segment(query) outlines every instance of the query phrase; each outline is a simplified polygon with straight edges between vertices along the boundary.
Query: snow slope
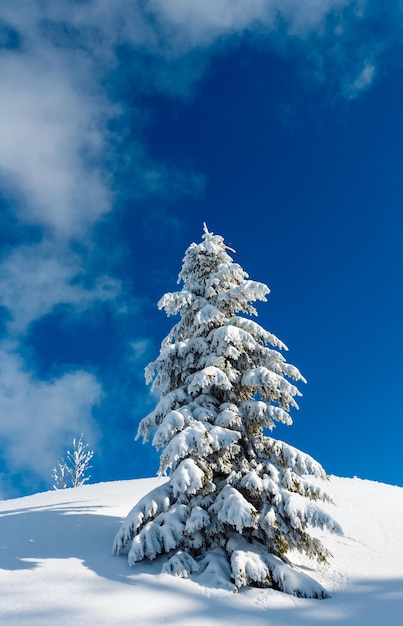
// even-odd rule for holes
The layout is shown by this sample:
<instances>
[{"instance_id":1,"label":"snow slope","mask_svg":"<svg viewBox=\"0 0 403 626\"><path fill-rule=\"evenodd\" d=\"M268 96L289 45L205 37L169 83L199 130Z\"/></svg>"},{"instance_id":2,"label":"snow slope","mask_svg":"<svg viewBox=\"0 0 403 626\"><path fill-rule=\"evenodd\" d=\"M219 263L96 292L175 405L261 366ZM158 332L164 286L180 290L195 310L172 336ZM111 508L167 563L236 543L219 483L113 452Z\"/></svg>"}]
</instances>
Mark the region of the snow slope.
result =
<instances>
[{"instance_id":1,"label":"snow slope","mask_svg":"<svg viewBox=\"0 0 403 626\"><path fill-rule=\"evenodd\" d=\"M335 557L329 567L299 558L299 564L324 585L332 595L331 599L319 601L295 598L275 591L246 588L237 594L200 585L196 580L184 580L159 573L161 560L128 568L126 556L112 557L110 552L114 536L122 520L137 500L157 484L158 478L89 485L74 489L56 491L0 502L0 621L1 625L58 626L74 623L79 626L164 624L177 626L244 625L246 620L253 626L316 626L331 625L403 626L403 488L363 480L332 477L327 489L338 505L330 511L344 529L344 537L319 534Z\"/></svg>"}]
</instances>

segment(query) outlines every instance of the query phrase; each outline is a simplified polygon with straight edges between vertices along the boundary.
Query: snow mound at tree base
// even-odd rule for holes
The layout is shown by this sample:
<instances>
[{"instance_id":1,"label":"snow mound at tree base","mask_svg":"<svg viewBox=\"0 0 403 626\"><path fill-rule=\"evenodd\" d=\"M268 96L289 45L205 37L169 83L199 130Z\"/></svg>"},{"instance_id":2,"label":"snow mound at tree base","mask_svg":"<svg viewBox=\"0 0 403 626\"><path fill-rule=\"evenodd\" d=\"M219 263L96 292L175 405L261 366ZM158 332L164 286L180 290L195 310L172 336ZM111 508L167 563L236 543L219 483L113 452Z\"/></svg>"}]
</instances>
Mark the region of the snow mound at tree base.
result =
<instances>
[{"instance_id":1,"label":"snow mound at tree base","mask_svg":"<svg viewBox=\"0 0 403 626\"><path fill-rule=\"evenodd\" d=\"M232 550L231 567L224 549L219 547L208 550L206 554L199 559L195 559L186 552L179 550L167 559L162 567L162 573L166 573L184 578L190 578L203 586L237 592L240 587L247 586L255 586L261 588L270 588L300 597L322 599L328 598L329 595L324 588L310 577L298 570L287 565L279 559L254 545L242 541L241 546L238 536L229 541L234 543L228 548ZM236 573L235 584L230 582L233 577L232 571Z\"/></svg>"}]
</instances>

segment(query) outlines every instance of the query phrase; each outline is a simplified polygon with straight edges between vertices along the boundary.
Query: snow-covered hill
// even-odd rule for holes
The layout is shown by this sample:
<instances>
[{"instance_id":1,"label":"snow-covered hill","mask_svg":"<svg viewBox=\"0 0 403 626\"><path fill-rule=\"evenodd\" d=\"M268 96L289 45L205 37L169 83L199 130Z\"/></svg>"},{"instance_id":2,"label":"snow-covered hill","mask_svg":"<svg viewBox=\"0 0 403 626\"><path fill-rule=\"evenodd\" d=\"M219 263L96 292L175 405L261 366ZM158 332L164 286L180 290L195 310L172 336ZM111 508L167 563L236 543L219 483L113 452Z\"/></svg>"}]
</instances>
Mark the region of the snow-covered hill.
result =
<instances>
[{"instance_id":1,"label":"snow-covered hill","mask_svg":"<svg viewBox=\"0 0 403 626\"><path fill-rule=\"evenodd\" d=\"M324 566L299 558L298 564L323 584L333 596L327 601L300 599L274 591L248 588L237 594L200 585L195 581L179 579L159 573L162 562L158 561L129 568L125 556L113 557L110 553L113 540L123 518L140 497L156 486L157 478L90 485L74 489L43 493L0 503L0 623L5 626L60 626L74 623L80 626L161 624L203 626L218 624L235 626L247 623L256 626L321 626L325 624L369 626L403 626L403 489L370 481L332 477L326 488L338 505L330 511L344 529L344 537L320 535L334 556L331 566Z\"/></svg>"}]
</instances>

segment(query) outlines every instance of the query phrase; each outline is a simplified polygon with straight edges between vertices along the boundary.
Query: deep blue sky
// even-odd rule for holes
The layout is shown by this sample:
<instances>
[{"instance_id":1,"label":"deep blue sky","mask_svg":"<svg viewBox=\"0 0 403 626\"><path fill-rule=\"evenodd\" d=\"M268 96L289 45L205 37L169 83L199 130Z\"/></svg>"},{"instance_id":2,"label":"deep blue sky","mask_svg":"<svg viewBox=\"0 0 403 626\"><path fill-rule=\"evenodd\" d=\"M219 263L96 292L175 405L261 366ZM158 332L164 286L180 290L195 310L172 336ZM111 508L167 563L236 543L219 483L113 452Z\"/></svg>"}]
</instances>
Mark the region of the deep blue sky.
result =
<instances>
[{"instance_id":1,"label":"deep blue sky","mask_svg":"<svg viewBox=\"0 0 403 626\"><path fill-rule=\"evenodd\" d=\"M403 485L401 454L403 419L400 396L402 374L402 186L403 104L401 40L403 16L398 3L329 1L301 7L299 2L207 2L197 7L185 0L166 5L160 1L106 4L98 0L58 4L35 2L23 12L11 1L0 10L0 76L3 96L0 105L0 245L0 331L0 495L7 497L51 487L50 469L82 431L95 451L92 481L155 475L159 458L149 445L133 442L138 422L156 401L144 384L143 367L158 354L160 342L173 324L155 305L164 292L177 289L176 281L186 247L201 238L203 221L238 251L236 259L254 279L270 285L269 303L259 306L259 322L289 345L288 359L308 378L292 427L278 427L274 434L316 457L329 473L366 478Z\"/></svg>"}]
</instances>

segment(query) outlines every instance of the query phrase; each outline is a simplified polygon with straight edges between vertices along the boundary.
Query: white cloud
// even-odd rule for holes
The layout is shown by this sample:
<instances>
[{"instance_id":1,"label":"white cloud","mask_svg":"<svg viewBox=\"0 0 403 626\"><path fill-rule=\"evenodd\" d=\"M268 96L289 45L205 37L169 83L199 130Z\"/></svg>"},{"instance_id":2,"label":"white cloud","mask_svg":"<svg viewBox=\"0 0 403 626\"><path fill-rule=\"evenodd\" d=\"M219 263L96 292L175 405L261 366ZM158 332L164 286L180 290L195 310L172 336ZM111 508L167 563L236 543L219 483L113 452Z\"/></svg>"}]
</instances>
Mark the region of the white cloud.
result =
<instances>
[{"instance_id":1,"label":"white cloud","mask_svg":"<svg viewBox=\"0 0 403 626\"><path fill-rule=\"evenodd\" d=\"M168 3L161 0L150 0L149 6L155 15L161 28L170 41L171 45L182 49L191 48L202 45L210 45L217 37L238 33L251 26L258 21L272 25L275 18L272 2L264 0L250 0L246 3L242 0L206 0L202 2L194 2L183 0L173 0Z\"/></svg>"},{"instance_id":2,"label":"white cloud","mask_svg":"<svg viewBox=\"0 0 403 626\"><path fill-rule=\"evenodd\" d=\"M0 9L0 19L19 34L20 47L0 50L0 80L2 87L0 106L0 183L15 213L22 222L40 226L48 235L63 239L91 239L92 228L111 210L113 203L113 168L127 168L133 173L133 193L159 193L172 188L171 179L185 193L194 189L195 174L177 173L170 177L167 164L151 162L138 134L141 118L132 107L125 111L108 91L106 85L114 72L123 71L134 92L138 89L166 91L184 95L203 70L203 63L183 64L168 71L170 79L165 78L163 57L165 45L142 3L100 0L85 2L32 2L28 4L17 1ZM120 66L115 50L121 44L132 46L140 56L149 51L154 60L151 74L134 60L129 63L129 69ZM111 130L111 121L121 120L124 136L130 131L130 145L123 146Z\"/></svg>"},{"instance_id":3,"label":"white cloud","mask_svg":"<svg viewBox=\"0 0 403 626\"><path fill-rule=\"evenodd\" d=\"M369 62L365 62L363 67L354 80L351 84L347 85L345 92L347 97L354 98L361 94L361 92L366 90L371 87L374 81L376 74L376 69L373 63Z\"/></svg>"},{"instance_id":4,"label":"white cloud","mask_svg":"<svg viewBox=\"0 0 403 626\"><path fill-rule=\"evenodd\" d=\"M89 285L81 257L52 242L46 241L41 243L17 247L8 254L0 265L0 285L1 303L9 311L8 331L14 335L24 335L32 322L50 313L58 305L69 305L75 311L81 311L97 303L116 301L120 293L120 284L109 276L96 276Z\"/></svg>"},{"instance_id":5,"label":"white cloud","mask_svg":"<svg viewBox=\"0 0 403 626\"><path fill-rule=\"evenodd\" d=\"M84 431L87 440L93 441L96 436L97 429L92 414L93 407L101 401L102 389L93 375L84 371L75 371L49 381L38 380L34 372L29 369L11 344L4 344L0 349L0 437L2 441L2 455L11 471L17 472L30 471L45 480L49 479L51 469L73 437Z\"/></svg>"},{"instance_id":6,"label":"white cloud","mask_svg":"<svg viewBox=\"0 0 403 626\"><path fill-rule=\"evenodd\" d=\"M46 58L21 54L6 54L0 60L0 79L2 86L2 96L0 100L0 165L1 179L7 190L16 197L19 217L22 221L39 225L57 236L70 237L84 235L111 207L111 197L107 179L100 168L92 166L106 149L105 134L105 119L112 116L111 107L102 97L84 93L74 83L70 71L60 62L55 62L56 53L49 52Z\"/></svg>"}]
</instances>

